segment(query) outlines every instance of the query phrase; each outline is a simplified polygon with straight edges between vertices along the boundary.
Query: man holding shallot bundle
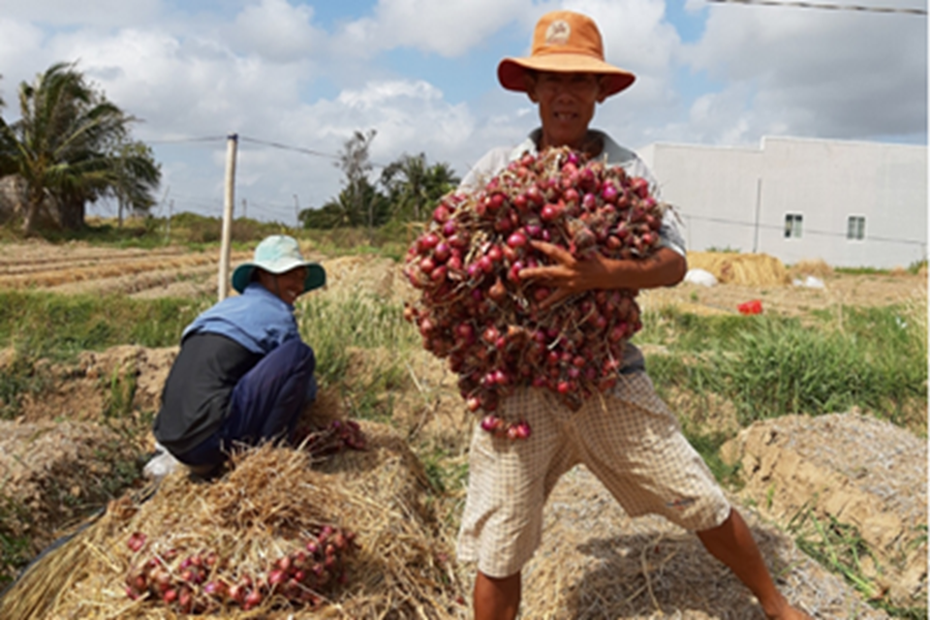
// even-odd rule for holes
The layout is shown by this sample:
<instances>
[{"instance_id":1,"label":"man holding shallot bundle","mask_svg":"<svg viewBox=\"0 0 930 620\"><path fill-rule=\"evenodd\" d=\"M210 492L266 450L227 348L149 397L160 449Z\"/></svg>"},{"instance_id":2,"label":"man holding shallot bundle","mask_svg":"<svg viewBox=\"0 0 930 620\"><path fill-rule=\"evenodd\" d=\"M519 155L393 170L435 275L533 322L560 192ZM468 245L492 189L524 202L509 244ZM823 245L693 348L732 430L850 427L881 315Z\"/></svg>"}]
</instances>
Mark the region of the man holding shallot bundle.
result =
<instances>
[{"instance_id":1,"label":"man holding shallot bundle","mask_svg":"<svg viewBox=\"0 0 930 620\"><path fill-rule=\"evenodd\" d=\"M471 445L468 496L458 543L459 560L478 562L473 601L475 620L512 619L517 615L521 594L521 571L540 543L545 501L561 475L580 462L599 478L630 515L659 514L696 534L711 554L725 564L754 593L768 618L789 619L810 617L789 604L777 589L744 520L727 500L706 465L681 433L676 417L655 393L639 350L627 342L616 387L601 398L588 398L577 412L569 409L544 388L522 387L500 400L501 415L529 422L533 435L515 442L476 428ZM542 125L517 147L496 149L484 156L464 179L460 189L469 192L527 153L535 155L549 148L569 147L651 181L650 173L634 153L616 144L608 135L588 129L597 104L632 85L633 74L605 62L600 32L592 19L578 13L559 11L544 15L537 24L530 57L503 59L498 68L499 82L507 89L525 93L538 107ZM519 278L544 284L554 292L538 304L548 308L576 294L594 289L645 289L678 284L687 272L683 240L671 216L661 222L659 248L644 258L609 259L595 252L581 261L563 248L541 241L531 241L534 248L549 257L551 265L521 270Z\"/></svg>"}]
</instances>

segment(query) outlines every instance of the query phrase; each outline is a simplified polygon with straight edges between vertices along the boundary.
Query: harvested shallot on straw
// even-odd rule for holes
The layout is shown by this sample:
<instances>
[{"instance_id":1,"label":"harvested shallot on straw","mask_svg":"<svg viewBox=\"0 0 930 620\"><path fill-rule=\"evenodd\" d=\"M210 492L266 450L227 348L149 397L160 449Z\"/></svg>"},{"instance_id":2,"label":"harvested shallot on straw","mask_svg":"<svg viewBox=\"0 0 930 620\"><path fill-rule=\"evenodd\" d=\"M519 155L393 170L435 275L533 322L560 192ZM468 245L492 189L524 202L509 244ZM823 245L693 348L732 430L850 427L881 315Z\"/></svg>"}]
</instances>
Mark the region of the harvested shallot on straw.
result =
<instances>
[{"instance_id":1,"label":"harvested shallot on straw","mask_svg":"<svg viewBox=\"0 0 930 620\"><path fill-rule=\"evenodd\" d=\"M544 286L521 278L521 269L550 264L550 259L531 245L533 239L552 243L582 260L596 252L612 260L649 256L657 247L661 223L668 206L655 199L646 180L596 160L586 161L579 153L564 147L533 156L526 154L473 193L448 193L434 210L432 221L408 250L404 273L421 294L416 303L405 306L405 318L418 326L426 349L441 358L448 358L451 369L459 375L458 386L469 410L482 415L481 428L496 435L514 440L528 438L532 432L526 420L504 420L497 412L500 399L519 385L550 389L569 409L578 410L586 397L615 385L626 341L641 328L636 290L588 290L543 310L537 306L553 292Z\"/></svg>"}]
</instances>

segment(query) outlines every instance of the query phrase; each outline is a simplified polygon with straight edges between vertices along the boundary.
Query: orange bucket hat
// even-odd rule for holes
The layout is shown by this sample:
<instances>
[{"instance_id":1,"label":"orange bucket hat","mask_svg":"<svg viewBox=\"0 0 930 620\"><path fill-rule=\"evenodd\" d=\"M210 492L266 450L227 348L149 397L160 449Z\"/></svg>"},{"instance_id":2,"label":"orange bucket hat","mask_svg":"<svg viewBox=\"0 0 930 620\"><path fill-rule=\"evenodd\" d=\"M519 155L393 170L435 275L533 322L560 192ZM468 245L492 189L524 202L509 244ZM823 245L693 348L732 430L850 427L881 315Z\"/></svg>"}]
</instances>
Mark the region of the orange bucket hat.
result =
<instances>
[{"instance_id":1,"label":"orange bucket hat","mask_svg":"<svg viewBox=\"0 0 930 620\"><path fill-rule=\"evenodd\" d=\"M635 80L634 74L605 62L602 38L594 21L585 15L569 11L556 11L545 14L538 22L535 29L530 56L521 58L506 58L498 65L498 77L502 86L509 90L526 92L524 77L527 69L540 71L591 73L607 76L607 97L628 88Z\"/></svg>"}]
</instances>

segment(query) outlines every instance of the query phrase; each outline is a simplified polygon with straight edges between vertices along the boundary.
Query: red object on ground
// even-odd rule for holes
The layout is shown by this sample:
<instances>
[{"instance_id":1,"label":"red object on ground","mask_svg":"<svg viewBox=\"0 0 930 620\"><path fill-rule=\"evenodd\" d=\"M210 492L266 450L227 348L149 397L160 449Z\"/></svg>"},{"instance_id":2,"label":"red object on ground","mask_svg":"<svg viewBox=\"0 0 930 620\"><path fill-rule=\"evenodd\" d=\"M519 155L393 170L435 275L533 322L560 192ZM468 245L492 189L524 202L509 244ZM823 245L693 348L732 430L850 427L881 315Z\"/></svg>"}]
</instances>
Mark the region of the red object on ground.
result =
<instances>
[{"instance_id":1,"label":"red object on ground","mask_svg":"<svg viewBox=\"0 0 930 620\"><path fill-rule=\"evenodd\" d=\"M761 300L755 299L738 305L738 309L740 313L746 315L761 314L763 311Z\"/></svg>"}]
</instances>

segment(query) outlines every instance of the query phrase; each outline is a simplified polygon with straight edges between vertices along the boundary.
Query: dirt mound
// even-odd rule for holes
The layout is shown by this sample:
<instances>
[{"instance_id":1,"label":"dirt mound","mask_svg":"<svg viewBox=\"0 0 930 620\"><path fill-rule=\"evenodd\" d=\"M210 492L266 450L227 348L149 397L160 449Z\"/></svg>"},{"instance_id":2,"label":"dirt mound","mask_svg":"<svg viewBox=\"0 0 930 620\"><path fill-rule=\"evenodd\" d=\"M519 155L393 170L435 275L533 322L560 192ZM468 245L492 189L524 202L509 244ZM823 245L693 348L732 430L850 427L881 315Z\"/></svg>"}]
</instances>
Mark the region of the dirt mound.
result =
<instances>
[{"instance_id":1,"label":"dirt mound","mask_svg":"<svg viewBox=\"0 0 930 620\"><path fill-rule=\"evenodd\" d=\"M523 617L562 620L595 620L615 618L644 620L663 617L695 619L762 620L764 616L755 598L729 571L706 552L697 537L656 516L631 519L594 476L581 465L564 476L556 486L546 508L543 543L524 571ZM829 573L797 549L789 537L745 508L740 508L782 590L791 600L817 618L870 620L888 617L884 612L870 608L842 579Z\"/></svg>"},{"instance_id":2,"label":"dirt mound","mask_svg":"<svg viewBox=\"0 0 930 620\"><path fill-rule=\"evenodd\" d=\"M817 519L821 527L842 524L854 525L867 550L861 559L862 572L882 589L899 605L925 605L927 593L927 443L907 431L886 422L853 412L815 417L791 416L757 423L739 433L738 437L725 446L723 453L732 462L739 462L745 486L740 494L744 501L751 501L768 517L782 523L802 523L802 518Z\"/></svg>"},{"instance_id":3,"label":"dirt mound","mask_svg":"<svg viewBox=\"0 0 930 620\"><path fill-rule=\"evenodd\" d=\"M53 540L54 532L62 525L84 516L95 506L102 506L137 475L136 450L125 442L116 432L91 423L65 421L32 423L0 421L0 517L0 532L8 539L27 539L31 541L30 555L34 555Z\"/></svg>"},{"instance_id":4,"label":"dirt mound","mask_svg":"<svg viewBox=\"0 0 930 620\"><path fill-rule=\"evenodd\" d=\"M71 420L100 420L103 412L119 409L120 414L132 411L152 411L158 409L162 389L171 365L178 352L178 347L148 348L131 345L123 345L100 351L84 351L79 356L77 362L52 366L39 370L49 375L49 385L40 397L27 395L22 402L22 419L29 422L54 418L65 418ZM16 357L12 354L0 356L0 369L4 366L3 358L9 363Z\"/></svg>"}]
</instances>

